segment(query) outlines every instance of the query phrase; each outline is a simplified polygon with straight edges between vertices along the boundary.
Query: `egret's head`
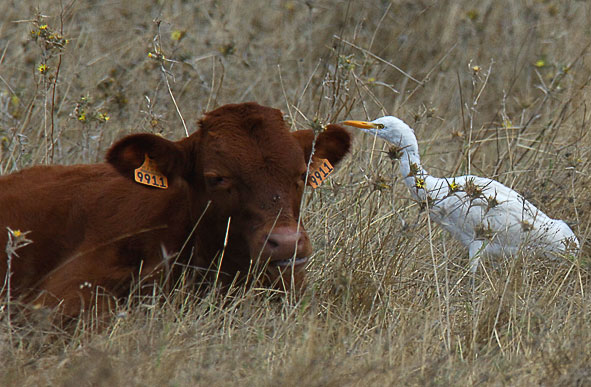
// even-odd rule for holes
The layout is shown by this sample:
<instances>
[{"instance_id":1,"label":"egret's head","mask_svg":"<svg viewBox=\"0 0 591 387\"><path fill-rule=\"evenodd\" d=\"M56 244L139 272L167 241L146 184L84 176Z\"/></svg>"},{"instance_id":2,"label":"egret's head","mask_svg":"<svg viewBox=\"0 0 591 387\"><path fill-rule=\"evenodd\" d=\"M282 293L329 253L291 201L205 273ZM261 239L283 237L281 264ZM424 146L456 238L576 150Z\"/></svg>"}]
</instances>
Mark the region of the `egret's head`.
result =
<instances>
[{"instance_id":1,"label":"egret's head","mask_svg":"<svg viewBox=\"0 0 591 387\"><path fill-rule=\"evenodd\" d=\"M401 120L392 116L385 116L370 122L362 121L344 121L343 124L359 128L363 131L378 136L391 143L401 146L407 145L409 140L413 140L416 141L413 130Z\"/></svg>"}]
</instances>

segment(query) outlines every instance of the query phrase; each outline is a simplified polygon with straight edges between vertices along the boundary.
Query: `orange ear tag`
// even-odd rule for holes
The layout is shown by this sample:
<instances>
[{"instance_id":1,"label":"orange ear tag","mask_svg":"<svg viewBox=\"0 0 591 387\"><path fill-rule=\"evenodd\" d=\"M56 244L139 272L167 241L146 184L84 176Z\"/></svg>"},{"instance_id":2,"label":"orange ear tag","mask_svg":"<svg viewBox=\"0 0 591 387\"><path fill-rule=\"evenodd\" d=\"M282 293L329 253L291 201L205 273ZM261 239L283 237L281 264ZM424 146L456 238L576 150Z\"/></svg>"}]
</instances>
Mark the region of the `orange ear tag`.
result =
<instances>
[{"instance_id":1,"label":"orange ear tag","mask_svg":"<svg viewBox=\"0 0 591 387\"><path fill-rule=\"evenodd\" d=\"M134 177L136 182L142 184L163 189L168 189L168 182L167 177L162 174L158 169L156 164L154 160L150 159L146 153L144 163L138 168L134 172Z\"/></svg>"},{"instance_id":2,"label":"orange ear tag","mask_svg":"<svg viewBox=\"0 0 591 387\"><path fill-rule=\"evenodd\" d=\"M330 162L326 159L322 159L317 162L312 164L308 176L308 182L314 189L321 185L322 182L332 173L334 169Z\"/></svg>"}]
</instances>

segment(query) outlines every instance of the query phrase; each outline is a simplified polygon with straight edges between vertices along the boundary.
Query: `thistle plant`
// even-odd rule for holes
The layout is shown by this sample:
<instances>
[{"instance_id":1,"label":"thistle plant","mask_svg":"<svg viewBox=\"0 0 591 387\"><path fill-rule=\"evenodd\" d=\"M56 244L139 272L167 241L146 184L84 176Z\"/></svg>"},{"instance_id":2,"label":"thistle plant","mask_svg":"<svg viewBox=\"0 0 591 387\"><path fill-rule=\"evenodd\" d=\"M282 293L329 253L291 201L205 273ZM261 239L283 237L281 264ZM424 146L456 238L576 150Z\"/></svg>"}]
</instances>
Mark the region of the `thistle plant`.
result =
<instances>
[{"instance_id":1,"label":"thistle plant","mask_svg":"<svg viewBox=\"0 0 591 387\"><path fill-rule=\"evenodd\" d=\"M12 332L11 325L11 312L10 308L11 304L11 287L12 265L13 258L18 258L17 250L18 250L32 243L32 241L26 237L29 232L22 232L19 230L13 230L9 227L7 227L8 233L8 238L5 250L7 257L7 269L3 289L3 293L5 289L6 301L5 307L9 332ZM12 336L10 336L11 343L12 345Z\"/></svg>"},{"instance_id":2,"label":"thistle plant","mask_svg":"<svg viewBox=\"0 0 591 387\"><path fill-rule=\"evenodd\" d=\"M31 38L41 49L41 63L36 67L40 77L38 82L42 84L42 88L44 95L44 136L46 143L44 161L49 163L53 162L55 138L55 125L54 120L56 96L56 91L60 69L62 62L62 53L69 41L63 35L63 23L60 22L59 32L53 29L43 21L41 14L37 14L36 18L32 20L33 28L30 32ZM48 113L49 114L50 126L48 129L47 120Z\"/></svg>"}]
</instances>

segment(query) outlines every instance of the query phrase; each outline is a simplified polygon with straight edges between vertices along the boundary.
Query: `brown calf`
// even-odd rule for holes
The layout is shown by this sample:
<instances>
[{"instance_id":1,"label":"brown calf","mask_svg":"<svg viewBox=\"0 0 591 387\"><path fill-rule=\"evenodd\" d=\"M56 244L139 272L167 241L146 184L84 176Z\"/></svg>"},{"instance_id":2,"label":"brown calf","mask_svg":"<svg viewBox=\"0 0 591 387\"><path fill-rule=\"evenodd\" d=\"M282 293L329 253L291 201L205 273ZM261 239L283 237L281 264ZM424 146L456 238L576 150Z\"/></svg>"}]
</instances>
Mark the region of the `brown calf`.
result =
<instances>
[{"instance_id":1,"label":"brown calf","mask_svg":"<svg viewBox=\"0 0 591 387\"><path fill-rule=\"evenodd\" d=\"M134 278L150 278L166 273L173 280L171 266L196 266L200 268L218 270L219 280L224 283L243 277L257 265L264 267L267 284L294 280L297 288L304 282L306 261L312 251L308 236L299 220L300 204L305 183L307 162L311 155L314 135L311 130L289 132L280 111L252 103L223 106L205 115L197 131L189 137L175 142L147 133L127 136L112 146L103 164L64 166L38 166L0 178L0 231L0 276L7 279L6 228L31 232L26 236L34 242L18 250L11 262L11 297L40 306L59 307L65 316L75 316L92 305L99 293L117 298L126 296ZM326 158L335 166L350 148L350 135L340 126L331 125L316 138L312 162ZM146 156L153 161L151 167L138 169L146 160Z\"/></svg>"}]
</instances>

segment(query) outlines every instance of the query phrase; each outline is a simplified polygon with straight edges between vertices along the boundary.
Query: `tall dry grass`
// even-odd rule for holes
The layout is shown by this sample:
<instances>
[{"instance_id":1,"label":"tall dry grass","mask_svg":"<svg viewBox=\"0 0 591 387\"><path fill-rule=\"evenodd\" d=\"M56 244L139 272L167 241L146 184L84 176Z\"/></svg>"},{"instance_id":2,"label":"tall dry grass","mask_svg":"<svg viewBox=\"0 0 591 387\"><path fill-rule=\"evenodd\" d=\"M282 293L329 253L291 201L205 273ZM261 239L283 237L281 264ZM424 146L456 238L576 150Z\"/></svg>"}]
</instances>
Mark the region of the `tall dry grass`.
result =
<instances>
[{"instance_id":1,"label":"tall dry grass","mask_svg":"<svg viewBox=\"0 0 591 387\"><path fill-rule=\"evenodd\" d=\"M97 162L114 139L130 132L149 131L177 139L185 135L181 115L190 132L203 112L225 103L252 100L282 109L294 130L349 118L374 118L386 113L400 116L415 128L426 169L438 176L471 173L492 177L518 190L550 216L570 221L584 248L575 260L548 261L524 254L508 261L486 261L471 287L466 250L435 226L418 204L411 201L384 144L356 133L353 152L324 186L307 194L304 216L316 250L310 265L311 286L300 301L259 289L237 289L231 296L214 291L200 298L180 288L171 294L121 305L108 328L99 332L82 321L75 333L55 331L42 315L35 323L9 324L5 314L0 322L0 385L335 385L585 385L591 381L591 300L589 296L589 156L590 5L582 1L327 1L132 1L122 2L75 1L40 5L32 1L4 1L0 6L0 172L9 173L34 164ZM52 47L30 33L44 26L69 40L63 49Z\"/></svg>"}]
</instances>

